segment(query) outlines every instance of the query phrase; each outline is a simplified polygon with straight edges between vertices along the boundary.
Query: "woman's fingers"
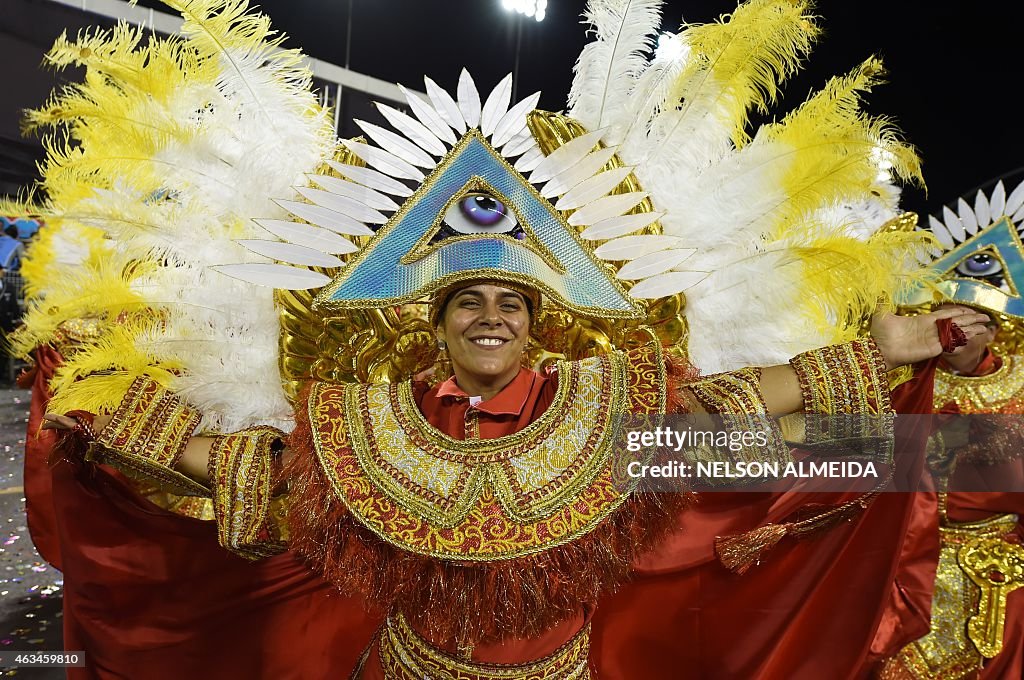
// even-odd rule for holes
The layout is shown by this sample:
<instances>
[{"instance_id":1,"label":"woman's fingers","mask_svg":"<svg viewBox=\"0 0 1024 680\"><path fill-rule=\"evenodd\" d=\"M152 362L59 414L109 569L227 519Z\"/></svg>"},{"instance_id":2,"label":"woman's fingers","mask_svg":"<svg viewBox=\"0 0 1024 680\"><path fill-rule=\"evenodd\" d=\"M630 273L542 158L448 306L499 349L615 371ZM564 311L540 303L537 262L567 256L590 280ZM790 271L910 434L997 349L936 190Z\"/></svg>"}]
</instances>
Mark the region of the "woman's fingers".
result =
<instances>
[{"instance_id":1,"label":"woman's fingers","mask_svg":"<svg viewBox=\"0 0 1024 680\"><path fill-rule=\"evenodd\" d=\"M968 338L979 336L988 332L988 327L984 321L978 322L966 326L957 324Z\"/></svg>"},{"instance_id":2,"label":"woman's fingers","mask_svg":"<svg viewBox=\"0 0 1024 680\"><path fill-rule=\"evenodd\" d=\"M967 327L979 324L983 326L992 320L988 315L966 307L952 306L939 309L927 315L934 320L945 319L952 319L956 325L966 332Z\"/></svg>"},{"instance_id":3,"label":"woman's fingers","mask_svg":"<svg viewBox=\"0 0 1024 680\"><path fill-rule=\"evenodd\" d=\"M949 318L954 320L958 325L962 326L965 324L976 323L980 319L989 320L988 316L969 307L957 306L950 306L939 308L929 314L935 319Z\"/></svg>"},{"instance_id":4,"label":"woman's fingers","mask_svg":"<svg viewBox=\"0 0 1024 680\"><path fill-rule=\"evenodd\" d=\"M44 422L41 429L71 430L77 425L77 421L73 418L61 414L53 413L47 413L43 415Z\"/></svg>"}]
</instances>

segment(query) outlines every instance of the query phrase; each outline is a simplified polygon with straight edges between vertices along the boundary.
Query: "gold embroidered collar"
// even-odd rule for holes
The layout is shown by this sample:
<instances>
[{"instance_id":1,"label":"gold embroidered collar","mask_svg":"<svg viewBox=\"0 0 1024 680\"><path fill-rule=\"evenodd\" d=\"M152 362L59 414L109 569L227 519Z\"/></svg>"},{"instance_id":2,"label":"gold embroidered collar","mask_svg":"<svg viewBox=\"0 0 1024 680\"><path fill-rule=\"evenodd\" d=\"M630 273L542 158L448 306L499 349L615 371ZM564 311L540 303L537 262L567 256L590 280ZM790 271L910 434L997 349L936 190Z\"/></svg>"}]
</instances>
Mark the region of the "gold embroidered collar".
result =
<instances>
[{"instance_id":1,"label":"gold embroidered collar","mask_svg":"<svg viewBox=\"0 0 1024 680\"><path fill-rule=\"evenodd\" d=\"M317 457L339 498L360 523L389 543L418 554L448 559L483 561L515 558L564 544L592 530L628 497L630 490L613 471L613 449L623 414L664 413L666 403L664 361L659 348L654 345L577 362L559 362L559 385L553 402L539 419L515 434L488 440L457 440L430 426L415 404L411 384L346 385L314 384L308 405Z\"/></svg>"},{"instance_id":2,"label":"gold embroidered collar","mask_svg":"<svg viewBox=\"0 0 1024 680\"><path fill-rule=\"evenodd\" d=\"M1013 402L1024 400L1024 370L1020 370L1021 357L1005 356L1001 367L989 375L974 377L953 374L940 368L936 371L934 389L934 405L939 408L952 401L959 405L962 413L988 413L999 412Z\"/></svg>"}]
</instances>

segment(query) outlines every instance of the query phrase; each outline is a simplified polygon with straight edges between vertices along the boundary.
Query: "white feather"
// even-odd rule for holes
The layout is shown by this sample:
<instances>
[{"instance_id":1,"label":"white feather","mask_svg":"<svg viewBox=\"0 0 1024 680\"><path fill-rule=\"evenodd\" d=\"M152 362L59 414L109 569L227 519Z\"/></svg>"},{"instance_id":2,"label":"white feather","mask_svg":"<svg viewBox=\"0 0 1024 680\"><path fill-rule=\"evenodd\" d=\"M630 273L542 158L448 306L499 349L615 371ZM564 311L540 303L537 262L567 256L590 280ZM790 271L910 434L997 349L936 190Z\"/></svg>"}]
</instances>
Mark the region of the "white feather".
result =
<instances>
[{"instance_id":1,"label":"white feather","mask_svg":"<svg viewBox=\"0 0 1024 680\"><path fill-rule=\"evenodd\" d=\"M1006 206L1005 210L1006 214L1014 214L1024 206L1024 181L1022 181L1010 194L1006 201Z\"/></svg>"},{"instance_id":2,"label":"white feather","mask_svg":"<svg viewBox=\"0 0 1024 680\"><path fill-rule=\"evenodd\" d=\"M501 149L501 153L507 158L512 158L520 155L533 148L537 148L536 141L529 130L524 128L522 132L507 142Z\"/></svg>"},{"instance_id":3,"label":"white feather","mask_svg":"<svg viewBox=\"0 0 1024 680\"><path fill-rule=\"evenodd\" d=\"M943 221L945 225L955 242L960 242L964 241L966 237L964 227L959 217L950 208L943 206Z\"/></svg>"},{"instance_id":4,"label":"white feather","mask_svg":"<svg viewBox=\"0 0 1024 680\"><path fill-rule=\"evenodd\" d=\"M1005 211L1005 187L1001 179L996 185L989 201L991 218L994 222L1004 215Z\"/></svg>"},{"instance_id":5,"label":"white feather","mask_svg":"<svg viewBox=\"0 0 1024 680\"><path fill-rule=\"evenodd\" d=\"M327 175L310 174L307 178L324 189L333 193L352 198L369 207L384 211L396 211L399 207L397 203L384 194L362 185L342 179Z\"/></svg>"},{"instance_id":6,"label":"white feather","mask_svg":"<svg viewBox=\"0 0 1024 680\"><path fill-rule=\"evenodd\" d=\"M594 251L597 256L607 261L621 261L632 260L648 254L664 250L673 249L680 250L685 249L685 241L677 237L661 235L635 235L616 238L601 245ZM693 248L690 252L696 252Z\"/></svg>"},{"instance_id":7,"label":"white feather","mask_svg":"<svg viewBox=\"0 0 1024 680\"><path fill-rule=\"evenodd\" d=\"M627 177L632 173L633 167L624 167L602 172L578 184L559 198L555 207L559 210L567 210L576 209L600 198L616 187Z\"/></svg>"},{"instance_id":8,"label":"white feather","mask_svg":"<svg viewBox=\"0 0 1024 680\"><path fill-rule=\"evenodd\" d=\"M705 272L676 272L672 271L654 276L644 280L632 287L629 292L632 297L640 299L655 299L686 291L707 279L709 275Z\"/></svg>"},{"instance_id":9,"label":"white feather","mask_svg":"<svg viewBox=\"0 0 1024 680\"><path fill-rule=\"evenodd\" d=\"M627 99L637 76L647 64L646 55L653 45L653 38L660 26L660 0L590 0L584 17L592 26L597 39L584 47L575 66L575 75L569 95L569 115L583 123L589 129L601 129L611 114L627 107Z\"/></svg>"},{"instance_id":10,"label":"white feather","mask_svg":"<svg viewBox=\"0 0 1024 680\"><path fill-rule=\"evenodd\" d=\"M409 197L414 191L401 182L384 174L369 168L339 163L328 159L327 164L336 171L353 181L362 185L387 194L402 197Z\"/></svg>"},{"instance_id":11,"label":"white feather","mask_svg":"<svg viewBox=\"0 0 1024 680\"><path fill-rule=\"evenodd\" d=\"M386 151L363 143L350 140L344 140L345 146L366 163L381 172L396 178L405 179L421 182L426 176L410 164Z\"/></svg>"},{"instance_id":12,"label":"white feather","mask_svg":"<svg viewBox=\"0 0 1024 680\"><path fill-rule=\"evenodd\" d=\"M364 224L346 215L318 206L295 201L278 200L277 202L281 207L300 218L322 227L338 233L361 236L372 236L374 232Z\"/></svg>"},{"instance_id":13,"label":"white feather","mask_svg":"<svg viewBox=\"0 0 1024 680\"><path fill-rule=\"evenodd\" d=\"M976 195L975 199L974 210L978 221L982 228L989 226L992 222L992 216L988 200L983 191L979 190Z\"/></svg>"},{"instance_id":14,"label":"white feather","mask_svg":"<svg viewBox=\"0 0 1024 680\"><path fill-rule=\"evenodd\" d=\"M1019 223L1024 221L1024 206L1022 206L1011 218L1014 223Z\"/></svg>"},{"instance_id":15,"label":"white feather","mask_svg":"<svg viewBox=\"0 0 1024 680\"><path fill-rule=\"evenodd\" d=\"M534 169L544 160L545 156L539 146L535 146L520 157L514 165L514 168L521 173L527 173Z\"/></svg>"},{"instance_id":16,"label":"white feather","mask_svg":"<svg viewBox=\"0 0 1024 680\"><path fill-rule=\"evenodd\" d=\"M420 122L400 111L382 103L376 103L376 107L390 124L428 153L439 157L447 154L447 148L441 140L428 128Z\"/></svg>"},{"instance_id":17,"label":"white feather","mask_svg":"<svg viewBox=\"0 0 1024 680\"><path fill-rule=\"evenodd\" d=\"M329 230L312 225L281 220L263 219L256 219L256 223L274 235L288 242L314 249L327 254L346 254L359 250L352 242Z\"/></svg>"},{"instance_id":18,"label":"white feather","mask_svg":"<svg viewBox=\"0 0 1024 680\"><path fill-rule=\"evenodd\" d=\"M384 224L388 218L378 211L353 198L317 189L305 187L297 187L295 191L314 204L332 211L346 215L360 222L367 224Z\"/></svg>"},{"instance_id":19,"label":"white feather","mask_svg":"<svg viewBox=\"0 0 1024 680\"><path fill-rule=\"evenodd\" d=\"M415 94L398 85L411 109L420 122L442 141L452 145L456 144L457 140L451 128L442 118L434 108L425 102Z\"/></svg>"},{"instance_id":20,"label":"white feather","mask_svg":"<svg viewBox=\"0 0 1024 680\"><path fill-rule=\"evenodd\" d=\"M463 119L469 128L476 128L480 125L481 111L481 102L479 92L468 70L464 68L461 72L457 88L458 106Z\"/></svg>"},{"instance_id":21,"label":"white feather","mask_svg":"<svg viewBox=\"0 0 1024 680\"><path fill-rule=\"evenodd\" d=\"M957 212L964 227L966 234L973 235L977 233L979 226L975 215L973 211L963 198L958 199L958 208Z\"/></svg>"},{"instance_id":22,"label":"white feather","mask_svg":"<svg viewBox=\"0 0 1024 680\"><path fill-rule=\"evenodd\" d=\"M588 240L604 240L619 237L630 234L647 226L662 217L665 213L653 212L646 212L637 214L615 216L594 223L581 233L581 237Z\"/></svg>"},{"instance_id":23,"label":"white feather","mask_svg":"<svg viewBox=\"0 0 1024 680\"><path fill-rule=\"evenodd\" d=\"M512 74L508 73L495 87L488 96L482 108L480 127L482 134L486 137L491 137L501 119L508 110L512 88Z\"/></svg>"},{"instance_id":24,"label":"white feather","mask_svg":"<svg viewBox=\"0 0 1024 680\"><path fill-rule=\"evenodd\" d=\"M599 143L602 131L596 131L582 135L559 147L546 157L543 162L534 169L530 176L531 183L538 184L547 181L571 168L578 163L592 151L595 146Z\"/></svg>"},{"instance_id":25,"label":"white feather","mask_svg":"<svg viewBox=\"0 0 1024 680\"><path fill-rule=\"evenodd\" d=\"M265 257L289 264L297 265L327 267L339 267L344 264L339 258L325 254L318 250L299 245L277 241L244 239L235 241L250 251Z\"/></svg>"},{"instance_id":26,"label":"white feather","mask_svg":"<svg viewBox=\"0 0 1024 680\"><path fill-rule=\"evenodd\" d=\"M408 139L371 123L356 119L355 123L384 150L398 157L415 166L430 170L437 166L434 159Z\"/></svg>"},{"instance_id":27,"label":"white feather","mask_svg":"<svg viewBox=\"0 0 1024 680\"><path fill-rule=\"evenodd\" d=\"M622 194L604 197L595 201L572 213L568 219L569 224L575 226L592 225L603 220L620 215L635 207L648 196L647 192L630 192Z\"/></svg>"},{"instance_id":28,"label":"white feather","mask_svg":"<svg viewBox=\"0 0 1024 680\"><path fill-rule=\"evenodd\" d=\"M466 123L456 101L444 90L428 77L424 77L427 93L433 105L434 109L444 122L461 135L467 131Z\"/></svg>"},{"instance_id":29,"label":"white feather","mask_svg":"<svg viewBox=\"0 0 1024 680\"><path fill-rule=\"evenodd\" d=\"M947 248L953 248L955 243L949 231L943 223L934 216L929 216L929 223L931 232L941 244Z\"/></svg>"},{"instance_id":30,"label":"white feather","mask_svg":"<svg viewBox=\"0 0 1024 680\"><path fill-rule=\"evenodd\" d=\"M292 196L292 186L338 151L332 116L316 102L310 75L295 51L279 48L264 24L232 15L226 22L200 20L206 9L187 17L179 39L185 43L158 53L171 59L144 59L150 44L143 44L126 82L123 68L105 72L104 90L140 123L126 136L99 130L74 149L85 157L119 155L131 147L131 164L103 163L93 176L73 180L83 189L91 183L114 189L114 196L80 194L56 207L67 217L94 215L109 227L112 263L132 261L159 265L151 268L141 267L133 284L145 307L159 315L160 323L135 338L135 346L156 364L180 369L170 387L203 413L202 429L227 433L264 423L290 430L293 410L285 395L278 364L280 327L272 290L219 274L210 266L230 261L251 268L259 258L234 241L268 236L252 218L285 218L285 212L270 200L275 196ZM154 92L146 83L174 81L197 68L206 76ZM148 36L146 43L163 40L160 36ZM316 274L318 286L327 279Z\"/></svg>"},{"instance_id":31,"label":"white feather","mask_svg":"<svg viewBox=\"0 0 1024 680\"><path fill-rule=\"evenodd\" d=\"M637 280L644 279L666 272L675 268L694 254L694 249L689 248L677 250L673 249L655 252L643 255L623 265L618 271L616 276L621 279Z\"/></svg>"},{"instance_id":32,"label":"white feather","mask_svg":"<svg viewBox=\"0 0 1024 680\"><path fill-rule=\"evenodd\" d=\"M210 268L227 276L258 285L283 290L301 290L321 287L330 282L330 278L320 273L279 264L239 264L235 265L219 265Z\"/></svg>"},{"instance_id":33,"label":"white feather","mask_svg":"<svg viewBox=\"0 0 1024 680\"><path fill-rule=\"evenodd\" d=\"M622 143L634 148L645 144L644 137L650 128L664 128L655 122L661 114L676 108L678 101L669 101L669 95L687 63L690 48L680 35L662 34L659 38L659 45L662 40L671 41L676 49L656 50L653 60L637 78L624 110L609 121L609 133L604 140L610 144ZM708 142L703 126L690 126L689 133L699 145ZM682 137L674 136L674 141L682 141ZM691 90L687 95L694 99L694 94ZM695 96L700 99L700 92Z\"/></svg>"},{"instance_id":34,"label":"white feather","mask_svg":"<svg viewBox=\"0 0 1024 680\"><path fill-rule=\"evenodd\" d=\"M561 194L594 175L602 169L616 154L616 148L607 147L592 152L573 167L554 177L545 184L541 194L546 197L550 198Z\"/></svg>"},{"instance_id":35,"label":"white feather","mask_svg":"<svg viewBox=\"0 0 1024 680\"><path fill-rule=\"evenodd\" d=\"M501 146L526 126L527 114L534 110L538 104L541 93L539 91L532 94L509 109L499 120L491 137L493 146Z\"/></svg>"}]
</instances>

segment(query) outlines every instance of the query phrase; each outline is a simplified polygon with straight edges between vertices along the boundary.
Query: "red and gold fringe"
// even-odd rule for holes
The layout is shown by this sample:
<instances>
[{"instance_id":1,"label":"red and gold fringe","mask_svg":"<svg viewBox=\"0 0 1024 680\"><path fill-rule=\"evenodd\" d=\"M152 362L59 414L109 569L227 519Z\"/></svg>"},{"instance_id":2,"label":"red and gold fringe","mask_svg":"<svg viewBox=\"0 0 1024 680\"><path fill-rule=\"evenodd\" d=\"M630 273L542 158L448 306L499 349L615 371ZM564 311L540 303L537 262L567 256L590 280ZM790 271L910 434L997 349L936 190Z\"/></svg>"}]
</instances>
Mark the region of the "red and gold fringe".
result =
<instances>
[{"instance_id":1,"label":"red and gold fringe","mask_svg":"<svg viewBox=\"0 0 1024 680\"><path fill-rule=\"evenodd\" d=\"M299 421L288 442L293 455L283 473L290 483L289 531L291 548L344 593L360 595L381 612L401 611L420 634L433 641L455 641L461 644L482 644L512 637L533 637L580 612L580 607L621 586L629 577L635 560L676 529L678 514L694 500L691 493L636 493L587 536L535 555L510 560L484 563L446 561L406 552L387 543L359 524L333 491L315 456L309 421L303 409L299 409ZM677 382L692 377L692 369L676 368L670 378L670 410L685 403Z\"/></svg>"}]
</instances>

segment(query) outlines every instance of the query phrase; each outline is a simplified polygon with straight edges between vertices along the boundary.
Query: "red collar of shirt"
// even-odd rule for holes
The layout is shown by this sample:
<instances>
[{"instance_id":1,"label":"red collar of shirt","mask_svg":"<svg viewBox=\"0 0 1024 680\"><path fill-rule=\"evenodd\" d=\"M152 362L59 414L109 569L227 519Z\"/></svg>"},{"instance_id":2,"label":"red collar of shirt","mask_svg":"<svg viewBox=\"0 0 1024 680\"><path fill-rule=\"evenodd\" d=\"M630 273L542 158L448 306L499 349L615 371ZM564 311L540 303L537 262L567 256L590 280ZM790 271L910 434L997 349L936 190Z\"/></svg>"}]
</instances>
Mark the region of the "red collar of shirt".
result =
<instances>
[{"instance_id":1,"label":"red collar of shirt","mask_svg":"<svg viewBox=\"0 0 1024 680\"><path fill-rule=\"evenodd\" d=\"M530 395L535 380L540 377L536 372L522 367L517 376L496 395L488 400L479 402L475 406L478 410L493 415L520 415ZM438 398L451 397L457 399L467 399L471 396L458 386L453 376L438 386L436 394Z\"/></svg>"}]
</instances>

